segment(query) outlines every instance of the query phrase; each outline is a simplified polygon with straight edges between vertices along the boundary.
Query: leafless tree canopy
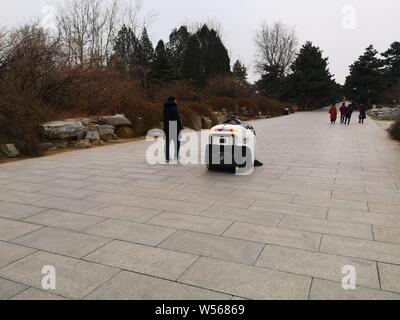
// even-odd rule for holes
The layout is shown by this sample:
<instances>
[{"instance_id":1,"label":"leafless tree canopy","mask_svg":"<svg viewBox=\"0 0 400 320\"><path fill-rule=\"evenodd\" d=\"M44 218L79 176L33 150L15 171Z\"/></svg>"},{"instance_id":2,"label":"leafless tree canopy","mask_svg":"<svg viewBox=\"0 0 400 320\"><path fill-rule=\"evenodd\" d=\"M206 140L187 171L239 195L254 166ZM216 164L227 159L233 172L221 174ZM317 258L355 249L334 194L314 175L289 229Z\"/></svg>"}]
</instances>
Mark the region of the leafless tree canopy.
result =
<instances>
[{"instance_id":1,"label":"leafless tree canopy","mask_svg":"<svg viewBox=\"0 0 400 320\"><path fill-rule=\"evenodd\" d=\"M141 18L142 0L136 0L128 3L118 0L113 0L111 3L103 0L67 0L65 4L59 8L56 18L56 23L58 31L58 36L65 45L65 49L70 59L70 63L77 66L87 66L92 67L94 63L99 66L103 66L107 64L111 56L114 43L113 42L118 28L123 24L130 26L135 32L140 32L150 18L149 14L146 18Z\"/></svg>"},{"instance_id":2,"label":"leafless tree canopy","mask_svg":"<svg viewBox=\"0 0 400 320\"><path fill-rule=\"evenodd\" d=\"M280 22L277 22L272 25L268 25L266 24L262 25L256 36L256 44L258 53L258 57L256 66L258 71L262 72L265 66L279 66L285 75L287 74L290 66L296 57L298 42L294 29L286 26Z\"/></svg>"}]
</instances>

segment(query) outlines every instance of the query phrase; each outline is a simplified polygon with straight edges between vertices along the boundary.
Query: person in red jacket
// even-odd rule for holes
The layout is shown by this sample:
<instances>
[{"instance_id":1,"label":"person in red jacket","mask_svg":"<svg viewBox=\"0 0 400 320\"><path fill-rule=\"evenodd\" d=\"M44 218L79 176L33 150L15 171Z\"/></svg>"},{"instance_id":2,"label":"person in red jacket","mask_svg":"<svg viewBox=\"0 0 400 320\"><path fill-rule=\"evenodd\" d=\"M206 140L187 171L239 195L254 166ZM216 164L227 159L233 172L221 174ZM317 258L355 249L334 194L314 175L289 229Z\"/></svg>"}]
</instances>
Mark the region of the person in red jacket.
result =
<instances>
[{"instance_id":1,"label":"person in red jacket","mask_svg":"<svg viewBox=\"0 0 400 320\"><path fill-rule=\"evenodd\" d=\"M331 116L331 124L335 124L337 119L337 110L336 105L332 105L329 111L329 112Z\"/></svg>"},{"instance_id":2,"label":"person in red jacket","mask_svg":"<svg viewBox=\"0 0 400 320\"><path fill-rule=\"evenodd\" d=\"M347 111L347 107L345 103L343 103L340 109L341 117L341 123L344 124L345 122Z\"/></svg>"}]
</instances>

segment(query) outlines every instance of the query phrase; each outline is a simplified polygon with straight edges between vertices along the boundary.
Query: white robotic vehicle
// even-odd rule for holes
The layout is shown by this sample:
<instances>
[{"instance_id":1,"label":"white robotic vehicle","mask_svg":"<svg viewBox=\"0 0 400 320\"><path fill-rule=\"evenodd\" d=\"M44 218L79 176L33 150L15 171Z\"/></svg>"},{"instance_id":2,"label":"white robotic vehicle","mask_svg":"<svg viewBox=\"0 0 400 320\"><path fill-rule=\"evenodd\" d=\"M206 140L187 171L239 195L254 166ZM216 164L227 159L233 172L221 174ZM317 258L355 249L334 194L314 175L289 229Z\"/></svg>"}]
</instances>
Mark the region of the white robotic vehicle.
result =
<instances>
[{"instance_id":1,"label":"white robotic vehicle","mask_svg":"<svg viewBox=\"0 0 400 320\"><path fill-rule=\"evenodd\" d=\"M254 127L249 124L243 123L238 119L233 116L224 123L216 126L209 130L209 140L206 149L206 162L208 170L226 169L230 169L234 170L238 168L244 169L254 166L256 161L256 133Z\"/></svg>"}]
</instances>

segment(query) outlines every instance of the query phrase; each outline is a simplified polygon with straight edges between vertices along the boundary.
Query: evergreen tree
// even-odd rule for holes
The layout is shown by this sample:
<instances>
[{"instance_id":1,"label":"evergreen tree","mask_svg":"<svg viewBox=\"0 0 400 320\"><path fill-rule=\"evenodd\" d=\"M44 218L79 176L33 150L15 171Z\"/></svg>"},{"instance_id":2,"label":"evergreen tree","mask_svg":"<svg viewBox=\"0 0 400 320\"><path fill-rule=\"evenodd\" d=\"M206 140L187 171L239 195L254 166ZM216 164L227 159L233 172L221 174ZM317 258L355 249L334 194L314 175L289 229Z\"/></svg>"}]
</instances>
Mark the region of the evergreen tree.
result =
<instances>
[{"instance_id":1,"label":"evergreen tree","mask_svg":"<svg viewBox=\"0 0 400 320\"><path fill-rule=\"evenodd\" d=\"M278 99L280 98L283 93L286 79L284 75L283 69L280 65L276 65L270 66L266 65L263 69L263 74L261 79L255 84L260 92L264 95Z\"/></svg>"},{"instance_id":2,"label":"evergreen tree","mask_svg":"<svg viewBox=\"0 0 400 320\"><path fill-rule=\"evenodd\" d=\"M371 44L365 52L354 64L350 66L350 75L346 78L345 89L346 97L356 102L370 105L377 102L383 88L382 60L377 57L378 53Z\"/></svg>"},{"instance_id":3,"label":"evergreen tree","mask_svg":"<svg viewBox=\"0 0 400 320\"><path fill-rule=\"evenodd\" d=\"M132 71L133 65L137 63L138 45L138 40L134 33L130 27L128 29L124 24L119 32L115 40L114 49L114 57L116 60L118 65L122 70L126 76L130 72Z\"/></svg>"},{"instance_id":4,"label":"evergreen tree","mask_svg":"<svg viewBox=\"0 0 400 320\"><path fill-rule=\"evenodd\" d=\"M234 64L232 70L232 71L234 78L242 82L247 82L247 78L248 74L247 73L247 68L239 61L241 60L237 60Z\"/></svg>"},{"instance_id":5,"label":"evergreen tree","mask_svg":"<svg viewBox=\"0 0 400 320\"><path fill-rule=\"evenodd\" d=\"M330 103L327 97L330 97L332 88L336 85L328 69L328 58L323 58L323 53L320 48L313 45L312 42L306 42L301 49L296 59L291 67L292 72L289 76L288 81L288 91L287 96L297 102L301 108L305 109L322 107L321 106L326 103Z\"/></svg>"},{"instance_id":6,"label":"evergreen tree","mask_svg":"<svg viewBox=\"0 0 400 320\"><path fill-rule=\"evenodd\" d=\"M177 80L183 78L183 74L184 62L186 52L190 36L190 34L186 26L182 26L178 29L174 29L171 33L169 37L169 42L167 45L167 52L171 63L173 67L174 76Z\"/></svg>"},{"instance_id":7,"label":"evergreen tree","mask_svg":"<svg viewBox=\"0 0 400 320\"><path fill-rule=\"evenodd\" d=\"M138 64L141 66L146 67L150 67L151 64L153 60L154 50L153 45L148 35L147 29L145 28L144 27L140 40L139 39L138 60Z\"/></svg>"},{"instance_id":8,"label":"evergreen tree","mask_svg":"<svg viewBox=\"0 0 400 320\"><path fill-rule=\"evenodd\" d=\"M228 52L223 43L220 37L214 29L210 29L205 25L195 33L195 34L190 36L185 54L183 71L186 79L193 80L197 85L204 86L209 79L218 75L230 74L230 60Z\"/></svg>"},{"instance_id":9,"label":"evergreen tree","mask_svg":"<svg viewBox=\"0 0 400 320\"><path fill-rule=\"evenodd\" d=\"M390 103L394 100L398 100L399 99L397 91L400 86L400 42L394 42L387 51L382 54L384 58L383 62L384 66L384 79L386 88L385 89L385 95L388 99Z\"/></svg>"},{"instance_id":10,"label":"evergreen tree","mask_svg":"<svg viewBox=\"0 0 400 320\"><path fill-rule=\"evenodd\" d=\"M173 69L169 61L167 53L165 47L164 43L161 39L157 45L156 50L155 48L154 58L151 64L150 78L152 82L157 84L171 81L174 77L173 73Z\"/></svg>"}]
</instances>

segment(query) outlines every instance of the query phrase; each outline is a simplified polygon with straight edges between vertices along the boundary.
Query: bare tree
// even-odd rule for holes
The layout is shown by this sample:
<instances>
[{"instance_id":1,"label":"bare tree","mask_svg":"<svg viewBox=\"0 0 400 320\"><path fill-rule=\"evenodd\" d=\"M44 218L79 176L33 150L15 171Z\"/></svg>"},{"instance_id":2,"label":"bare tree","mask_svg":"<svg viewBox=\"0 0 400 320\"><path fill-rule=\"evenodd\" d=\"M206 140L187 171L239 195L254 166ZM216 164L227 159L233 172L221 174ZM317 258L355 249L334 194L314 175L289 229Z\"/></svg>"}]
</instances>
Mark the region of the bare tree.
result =
<instances>
[{"instance_id":1,"label":"bare tree","mask_svg":"<svg viewBox=\"0 0 400 320\"><path fill-rule=\"evenodd\" d=\"M258 32L256 36L257 55L258 57L256 67L258 72L263 73L264 67L279 67L283 74L287 74L289 72L289 68L296 56L298 43L294 28L290 28L279 22L277 22L272 25L263 24Z\"/></svg>"},{"instance_id":2,"label":"bare tree","mask_svg":"<svg viewBox=\"0 0 400 320\"><path fill-rule=\"evenodd\" d=\"M70 63L82 67L104 66L109 62L112 54L117 28L124 24L131 27L135 33L139 33L148 22L152 16L148 15L143 18L141 14L142 6L142 0L125 1L121 0L114 0L111 2L103 0L67 0L63 6L59 7L56 19L56 23L60 39L64 43L66 51L70 58Z\"/></svg>"}]
</instances>

